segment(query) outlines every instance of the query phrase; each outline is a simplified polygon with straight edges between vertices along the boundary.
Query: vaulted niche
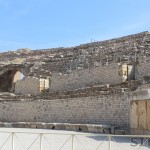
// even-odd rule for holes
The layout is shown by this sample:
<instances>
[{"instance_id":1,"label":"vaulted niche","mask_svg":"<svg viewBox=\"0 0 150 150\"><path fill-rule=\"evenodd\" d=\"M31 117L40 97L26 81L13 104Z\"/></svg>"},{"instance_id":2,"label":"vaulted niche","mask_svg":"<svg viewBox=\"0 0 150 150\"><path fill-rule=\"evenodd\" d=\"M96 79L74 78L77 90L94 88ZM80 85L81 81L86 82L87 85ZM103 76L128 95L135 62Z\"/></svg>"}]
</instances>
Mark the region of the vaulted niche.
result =
<instances>
[{"instance_id":1,"label":"vaulted niche","mask_svg":"<svg viewBox=\"0 0 150 150\"><path fill-rule=\"evenodd\" d=\"M24 77L23 73L19 72L21 71L15 70L10 70L6 72L1 75L0 76L0 91L3 92L13 92L14 90L15 82L22 79Z\"/></svg>"}]
</instances>

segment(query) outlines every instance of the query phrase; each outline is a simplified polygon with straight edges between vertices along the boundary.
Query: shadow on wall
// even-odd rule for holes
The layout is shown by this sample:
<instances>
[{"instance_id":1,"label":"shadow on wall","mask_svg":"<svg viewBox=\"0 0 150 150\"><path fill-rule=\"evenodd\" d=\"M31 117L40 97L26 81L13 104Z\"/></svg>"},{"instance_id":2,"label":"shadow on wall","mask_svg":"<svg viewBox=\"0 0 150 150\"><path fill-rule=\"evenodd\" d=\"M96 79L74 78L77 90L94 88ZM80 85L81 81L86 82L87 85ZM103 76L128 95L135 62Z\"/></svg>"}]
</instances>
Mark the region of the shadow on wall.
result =
<instances>
[{"instance_id":1,"label":"shadow on wall","mask_svg":"<svg viewBox=\"0 0 150 150\"><path fill-rule=\"evenodd\" d=\"M24 76L20 71L16 70L10 70L4 73L0 76L0 91L3 92L10 92L14 91L14 88L16 81L23 79Z\"/></svg>"}]
</instances>

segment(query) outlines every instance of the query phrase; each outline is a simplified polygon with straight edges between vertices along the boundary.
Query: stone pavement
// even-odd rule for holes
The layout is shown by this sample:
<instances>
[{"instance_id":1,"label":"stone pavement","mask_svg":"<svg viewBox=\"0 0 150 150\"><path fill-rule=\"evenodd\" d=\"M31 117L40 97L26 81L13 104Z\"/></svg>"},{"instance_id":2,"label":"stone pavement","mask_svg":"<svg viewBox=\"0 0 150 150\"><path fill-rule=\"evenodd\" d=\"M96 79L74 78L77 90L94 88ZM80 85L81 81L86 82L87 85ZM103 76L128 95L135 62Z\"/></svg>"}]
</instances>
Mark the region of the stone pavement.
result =
<instances>
[{"instance_id":1,"label":"stone pavement","mask_svg":"<svg viewBox=\"0 0 150 150\"><path fill-rule=\"evenodd\" d=\"M5 150L57 150L110 150L108 149L115 150L149 150L146 140L144 146L140 147L140 145L135 146L131 145L130 138L131 137L115 136L111 135L110 134L112 140L109 144L108 136L110 135L95 134L88 134L80 132L66 131L47 130L39 129L23 129L5 128L1 128L0 131L0 149ZM12 138L12 134L9 133L14 133L13 136L13 140Z\"/></svg>"}]
</instances>

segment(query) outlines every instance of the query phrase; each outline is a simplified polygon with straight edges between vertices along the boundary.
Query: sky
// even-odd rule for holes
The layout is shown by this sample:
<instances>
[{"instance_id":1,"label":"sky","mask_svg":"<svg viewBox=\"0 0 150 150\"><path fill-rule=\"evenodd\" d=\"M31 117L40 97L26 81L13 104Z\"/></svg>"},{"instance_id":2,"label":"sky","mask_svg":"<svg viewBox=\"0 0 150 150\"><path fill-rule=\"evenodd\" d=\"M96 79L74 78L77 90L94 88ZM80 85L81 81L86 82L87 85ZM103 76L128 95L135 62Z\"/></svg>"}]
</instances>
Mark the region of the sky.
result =
<instances>
[{"instance_id":1,"label":"sky","mask_svg":"<svg viewBox=\"0 0 150 150\"><path fill-rule=\"evenodd\" d=\"M3 52L3 51L16 50L22 48L28 48L32 50L37 49L41 49L61 47L68 47L75 46L93 41L100 41L119 37L127 35L141 32L146 31L150 31L150 0L0 0L0 51Z\"/></svg>"}]
</instances>

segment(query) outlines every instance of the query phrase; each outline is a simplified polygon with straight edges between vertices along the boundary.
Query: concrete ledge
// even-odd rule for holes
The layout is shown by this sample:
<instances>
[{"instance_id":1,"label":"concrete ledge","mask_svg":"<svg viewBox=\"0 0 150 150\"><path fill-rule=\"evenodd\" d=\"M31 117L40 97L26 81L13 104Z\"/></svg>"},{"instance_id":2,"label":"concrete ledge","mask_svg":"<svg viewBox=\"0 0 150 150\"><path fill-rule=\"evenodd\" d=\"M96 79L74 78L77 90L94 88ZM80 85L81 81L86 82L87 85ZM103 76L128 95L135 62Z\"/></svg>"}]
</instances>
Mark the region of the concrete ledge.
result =
<instances>
[{"instance_id":1,"label":"concrete ledge","mask_svg":"<svg viewBox=\"0 0 150 150\"><path fill-rule=\"evenodd\" d=\"M13 128L28 128L41 129L45 129L62 130L74 131L89 132L93 133L108 134L122 134L120 133L124 134L123 130L122 132L117 131L109 125L105 125L89 124L77 124L61 123L50 123L34 122L14 122L10 123L4 122L0 122L0 127ZM115 128L117 128L116 126Z\"/></svg>"}]
</instances>

